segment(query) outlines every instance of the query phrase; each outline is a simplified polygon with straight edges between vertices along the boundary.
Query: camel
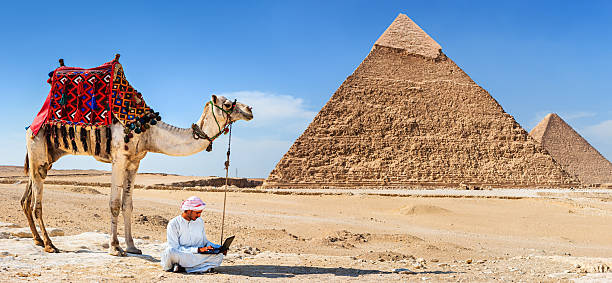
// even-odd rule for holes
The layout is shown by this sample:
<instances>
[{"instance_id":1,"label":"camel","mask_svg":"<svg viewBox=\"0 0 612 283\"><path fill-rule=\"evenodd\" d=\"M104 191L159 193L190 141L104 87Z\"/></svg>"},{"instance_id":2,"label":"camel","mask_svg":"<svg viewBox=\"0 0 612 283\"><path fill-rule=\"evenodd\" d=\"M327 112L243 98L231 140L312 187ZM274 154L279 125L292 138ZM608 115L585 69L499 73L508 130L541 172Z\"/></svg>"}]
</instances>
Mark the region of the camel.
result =
<instances>
[{"instance_id":1,"label":"camel","mask_svg":"<svg viewBox=\"0 0 612 283\"><path fill-rule=\"evenodd\" d=\"M104 129L112 139L104 137L110 150L104 151L95 150L91 147L81 146L75 150L68 144L63 144L56 139L55 144L48 138L51 127L42 127L36 136L32 137L32 130L28 129L26 135L27 152L24 169L29 178L21 203L24 212L26 216L36 245L43 246L45 252L54 253L59 251L53 244L45 228L42 209L43 183L52 164L64 155L90 155L99 161L112 164L111 191L109 204L111 213L111 234L108 253L115 256L125 256L126 252L136 254L142 253L134 244L131 231L132 209L132 188L140 162L148 152L160 153L172 156L189 156L205 149L211 151L212 141L230 124L239 120L249 121L253 118L252 107L235 101L233 102L222 96L212 95L211 100L206 103L198 121L189 128L178 128L160 121L141 134L134 135L132 139L124 139L124 126L116 121ZM120 247L117 235L117 218L122 208L124 218L126 251ZM94 131L85 132L71 131L72 135L76 134L76 140L85 139L94 140ZM36 228L34 216L38 221L42 235L42 240ZM100 138L99 131L96 138Z\"/></svg>"}]
</instances>

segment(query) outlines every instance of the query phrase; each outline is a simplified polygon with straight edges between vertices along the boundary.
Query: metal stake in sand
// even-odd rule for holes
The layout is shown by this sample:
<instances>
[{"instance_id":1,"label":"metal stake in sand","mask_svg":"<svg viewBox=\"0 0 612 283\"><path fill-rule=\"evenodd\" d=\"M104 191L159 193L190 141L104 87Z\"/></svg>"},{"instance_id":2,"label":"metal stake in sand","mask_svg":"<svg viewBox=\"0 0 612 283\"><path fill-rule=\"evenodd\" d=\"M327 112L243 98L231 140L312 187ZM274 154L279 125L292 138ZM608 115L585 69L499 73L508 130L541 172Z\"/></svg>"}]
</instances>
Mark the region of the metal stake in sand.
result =
<instances>
[{"instance_id":1,"label":"metal stake in sand","mask_svg":"<svg viewBox=\"0 0 612 283\"><path fill-rule=\"evenodd\" d=\"M228 173L230 161L229 162L230 155L231 141L232 125L230 122L229 129L228 147L227 154L227 158L225 164L226 176L224 194L223 211L222 218L221 237L220 244L223 244L224 224L225 213L226 207L226 199L228 184Z\"/></svg>"}]
</instances>

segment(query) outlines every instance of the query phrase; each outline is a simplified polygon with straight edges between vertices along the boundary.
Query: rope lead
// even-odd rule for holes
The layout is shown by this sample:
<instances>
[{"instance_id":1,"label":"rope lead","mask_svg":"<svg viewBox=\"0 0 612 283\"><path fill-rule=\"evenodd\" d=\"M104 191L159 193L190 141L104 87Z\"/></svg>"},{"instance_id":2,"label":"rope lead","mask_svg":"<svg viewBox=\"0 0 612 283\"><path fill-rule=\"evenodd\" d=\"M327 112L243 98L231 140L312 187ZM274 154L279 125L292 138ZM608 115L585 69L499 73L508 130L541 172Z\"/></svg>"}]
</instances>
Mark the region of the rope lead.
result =
<instances>
[{"instance_id":1,"label":"rope lead","mask_svg":"<svg viewBox=\"0 0 612 283\"><path fill-rule=\"evenodd\" d=\"M229 129L228 146L227 155L227 159L225 162L226 177L224 193L223 211L222 218L221 237L220 244L223 244L224 226L224 222L226 207L226 199L228 184L228 175L230 160L231 138L232 129L232 125L230 122Z\"/></svg>"}]
</instances>

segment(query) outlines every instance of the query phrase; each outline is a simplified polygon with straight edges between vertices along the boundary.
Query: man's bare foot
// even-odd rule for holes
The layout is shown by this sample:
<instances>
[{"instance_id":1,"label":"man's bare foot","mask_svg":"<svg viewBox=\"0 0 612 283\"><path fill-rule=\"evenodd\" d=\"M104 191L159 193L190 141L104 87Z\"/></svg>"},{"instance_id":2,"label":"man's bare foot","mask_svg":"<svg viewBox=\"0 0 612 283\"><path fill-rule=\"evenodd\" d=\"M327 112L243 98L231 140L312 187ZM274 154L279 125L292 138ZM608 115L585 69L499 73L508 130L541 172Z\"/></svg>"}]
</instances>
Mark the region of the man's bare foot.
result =
<instances>
[{"instance_id":1,"label":"man's bare foot","mask_svg":"<svg viewBox=\"0 0 612 283\"><path fill-rule=\"evenodd\" d=\"M177 264L174 264L172 270L172 272L177 273L184 273L186 272L185 268Z\"/></svg>"}]
</instances>

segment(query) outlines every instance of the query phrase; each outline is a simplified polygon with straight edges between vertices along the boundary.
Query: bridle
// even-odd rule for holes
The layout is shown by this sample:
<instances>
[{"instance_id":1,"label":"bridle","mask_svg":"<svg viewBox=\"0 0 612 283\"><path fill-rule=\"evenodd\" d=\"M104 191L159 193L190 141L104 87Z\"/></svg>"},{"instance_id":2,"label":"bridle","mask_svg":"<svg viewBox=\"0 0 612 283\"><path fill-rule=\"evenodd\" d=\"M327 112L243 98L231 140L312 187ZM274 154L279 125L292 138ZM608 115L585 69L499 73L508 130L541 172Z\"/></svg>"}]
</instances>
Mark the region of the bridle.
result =
<instances>
[{"instance_id":1,"label":"bridle","mask_svg":"<svg viewBox=\"0 0 612 283\"><path fill-rule=\"evenodd\" d=\"M231 115L234 111L236 107L236 100L234 100L229 110L226 110L222 107L218 106L211 101L207 102L211 105L211 112L216 123L218 127L219 131L217 134L212 137L210 137L205 133L202 130L198 125L192 123L192 130L193 138L197 140L198 139L205 139L210 142L206 150L208 152L212 151L212 142L222 134L227 134L230 130L233 121L231 121ZM225 123L223 127L221 127L218 121L214 112L214 107L219 109L226 115L226 119Z\"/></svg>"}]
</instances>

